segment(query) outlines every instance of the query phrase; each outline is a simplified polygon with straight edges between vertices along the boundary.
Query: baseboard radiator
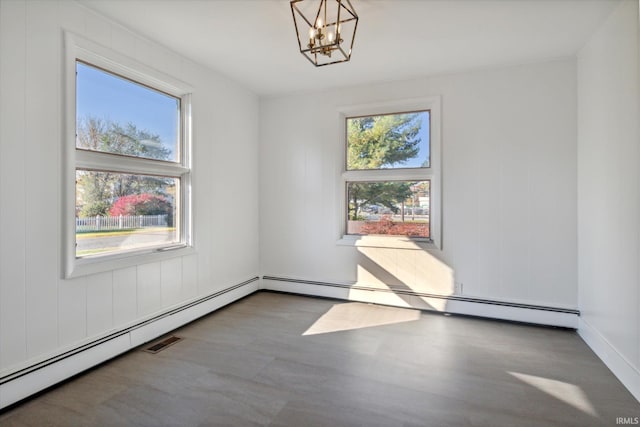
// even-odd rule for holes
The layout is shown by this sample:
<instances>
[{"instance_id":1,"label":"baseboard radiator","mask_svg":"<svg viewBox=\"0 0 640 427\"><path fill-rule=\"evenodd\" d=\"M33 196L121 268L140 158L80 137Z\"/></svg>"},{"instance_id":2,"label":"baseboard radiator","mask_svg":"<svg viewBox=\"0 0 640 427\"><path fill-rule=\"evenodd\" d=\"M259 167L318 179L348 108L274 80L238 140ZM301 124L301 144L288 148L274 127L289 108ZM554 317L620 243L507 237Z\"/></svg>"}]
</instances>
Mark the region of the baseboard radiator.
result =
<instances>
[{"instance_id":1,"label":"baseboard radiator","mask_svg":"<svg viewBox=\"0 0 640 427\"><path fill-rule=\"evenodd\" d=\"M119 355L155 339L171 331L255 292L259 289L259 277L254 277L243 282L189 302L134 325L89 342L40 362L0 377L0 410L8 407L28 397L100 364Z\"/></svg>"},{"instance_id":2,"label":"baseboard radiator","mask_svg":"<svg viewBox=\"0 0 640 427\"><path fill-rule=\"evenodd\" d=\"M262 289L304 295L428 310L575 329L578 325L579 311L571 309L497 301L452 295L448 296L416 292L407 289L377 288L352 284L325 282L266 275L261 278L256 277L177 307L134 325L82 345L50 358L0 377L0 411L24 399L128 351L151 341L173 330Z\"/></svg>"},{"instance_id":3,"label":"baseboard radiator","mask_svg":"<svg viewBox=\"0 0 640 427\"><path fill-rule=\"evenodd\" d=\"M492 300L454 295L440 295L417 292L407 289L382 288L363 286L355 284L326 282L265 275L262 279L262 289L306 295L334 298L343 300L364 302L466 315L574 329L578 328L579 311L575 309Z\"/></svg>"}]
</instances>

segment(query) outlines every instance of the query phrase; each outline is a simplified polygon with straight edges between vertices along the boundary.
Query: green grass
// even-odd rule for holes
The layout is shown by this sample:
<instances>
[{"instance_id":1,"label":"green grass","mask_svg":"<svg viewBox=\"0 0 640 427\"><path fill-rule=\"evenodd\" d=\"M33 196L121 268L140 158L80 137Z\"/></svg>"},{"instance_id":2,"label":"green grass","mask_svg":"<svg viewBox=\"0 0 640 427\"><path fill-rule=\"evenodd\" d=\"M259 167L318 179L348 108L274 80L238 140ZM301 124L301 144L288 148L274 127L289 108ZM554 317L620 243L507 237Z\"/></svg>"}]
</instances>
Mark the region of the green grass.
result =
<instances>
[{"instance_id":1,"label":"green grass","mask_svg":"<svg viewBox=\"0 0 640 427\"><path fill-rule=\"evenodd\" d=\"M84 256L97 254L102 253L111 252L119 250L121 248L115 247L111 247L113 248L102 248L90 249L79 251L77 251L76 256L76 257L80 257Z\"/></svg>"},{"instance_id":2,"label":"green grass","mask_svg":"<svg viewBox=\"0 0 640 427\"><path fill-rule=\"evenodd\" d=\"M152 232L163 231L174 231L176 227L148 227L150 228L138 229L121 229L117 230L95 231L90 231L84 232L82 231L76 232L76 238L79 239L101 237L120 236L124 235L141 234Z\"/></svg>"}]
</instances>

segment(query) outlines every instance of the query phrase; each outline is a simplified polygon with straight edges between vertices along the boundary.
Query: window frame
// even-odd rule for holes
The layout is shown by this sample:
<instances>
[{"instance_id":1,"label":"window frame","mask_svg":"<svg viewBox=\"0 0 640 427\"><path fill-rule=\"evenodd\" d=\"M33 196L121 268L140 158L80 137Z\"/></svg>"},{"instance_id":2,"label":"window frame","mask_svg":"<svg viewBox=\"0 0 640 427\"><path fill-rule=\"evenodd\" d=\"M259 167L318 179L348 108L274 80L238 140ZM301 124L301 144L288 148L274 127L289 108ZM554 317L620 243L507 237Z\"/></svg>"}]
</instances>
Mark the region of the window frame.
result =
<instances>
[{"instance_id":1,"label":"window frame","mask_svg":"<svg viewBox=\"0 0 640 427\"><path fill-rule=\"evenodd\" d=\"M342 195L338 204L339 232L338 245L351 246L364 246L409 249L442 249L441 222L442 215L441 194L441 96L431 96L430 97L406 99L395 101L338 107L338 112L341 172L338 182L338 194ZM425 181L430 180L430 238L417 238L405 236L367 235L347 235L348 212L347 187L348 182L412 181ZM401 114L405 112L425 111L429 110L430 124L430 140L429 167L411 168L393 168L361 170L347 170L347 133L346 124L348 118L392 114Z\"/></svg>"},{"instance_id":2,"label":"window frame","mask_svg":"<svg viewBox=\"0 0 640 427\"><path fill-rule=\"evenodd\" d=\"M64 85L64 103L62 185L62 214L63 278L71 278L182 256L194 252L193 238L192 189L192 167L191 94L193 90L189 85L107 48L72 33L65 32ZM172 177L179 179L180 191L179 207L176 211L176 222L179 228L180 242L167 245L120 251L93 257L76 257L75 203L76 199L76 171L80 169ZM180 131L179 158L177 162L151 159L76 148L76 65L77 61L152 89L180 99Z\"/></svg>"}]
</instances>

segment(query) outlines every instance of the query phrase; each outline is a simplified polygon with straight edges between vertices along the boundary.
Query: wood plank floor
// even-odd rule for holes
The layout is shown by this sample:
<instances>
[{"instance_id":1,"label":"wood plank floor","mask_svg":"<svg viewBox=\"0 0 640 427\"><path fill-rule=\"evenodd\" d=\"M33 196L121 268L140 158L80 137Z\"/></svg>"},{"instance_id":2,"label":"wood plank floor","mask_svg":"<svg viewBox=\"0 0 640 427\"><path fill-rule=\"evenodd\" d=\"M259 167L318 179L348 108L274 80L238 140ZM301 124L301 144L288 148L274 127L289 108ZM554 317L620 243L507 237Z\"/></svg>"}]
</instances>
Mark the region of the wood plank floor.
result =
<instances>
[{"instance_id":1,"label":"wood plank floor","mask_svg":"<svg viewBox=\"0 0 640 427\"><path fill-rule=\"evenodd\" d=\"M1 426L165 426L231 425L314 426L593 426L616 425L616 417L640 417L640 405L573 331L562 330L427 313L411 310L263 292L253 295L174 332L185 339L154 355L138 349L111 361L0 415Z\"/></svg>"}]
</instances>

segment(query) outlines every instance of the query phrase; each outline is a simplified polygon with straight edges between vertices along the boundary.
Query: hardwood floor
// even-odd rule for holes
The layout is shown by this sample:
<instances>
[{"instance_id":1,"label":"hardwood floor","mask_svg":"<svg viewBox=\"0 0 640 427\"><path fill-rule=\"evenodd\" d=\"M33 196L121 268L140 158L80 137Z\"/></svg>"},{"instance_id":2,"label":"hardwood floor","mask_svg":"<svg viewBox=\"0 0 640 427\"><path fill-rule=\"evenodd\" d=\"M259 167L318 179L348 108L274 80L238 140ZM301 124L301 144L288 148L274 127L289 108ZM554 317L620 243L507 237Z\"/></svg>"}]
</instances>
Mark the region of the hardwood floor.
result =
<instances>
[{"instance_id":1,"label":"hardwood floor","mask_svg":"<svg viewBox=\"0 0 640 427\"><path fill-rule=\"evenodd\" d=\"M436 314L372 305L263 292L253 295L174 332L184 339L154 355L138 349L111 361L0 415L2 427L51 425L142 426L248 425L303 426L584 426L616 425L616 417L640 417L640 405L573 331L555 329Z\"/></svg>"}]
</instances>

